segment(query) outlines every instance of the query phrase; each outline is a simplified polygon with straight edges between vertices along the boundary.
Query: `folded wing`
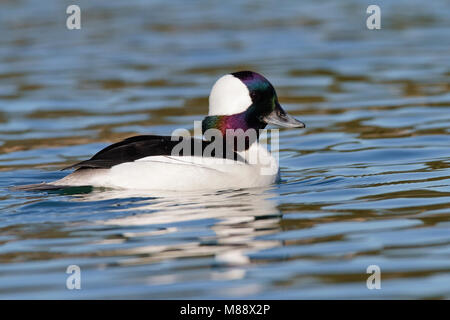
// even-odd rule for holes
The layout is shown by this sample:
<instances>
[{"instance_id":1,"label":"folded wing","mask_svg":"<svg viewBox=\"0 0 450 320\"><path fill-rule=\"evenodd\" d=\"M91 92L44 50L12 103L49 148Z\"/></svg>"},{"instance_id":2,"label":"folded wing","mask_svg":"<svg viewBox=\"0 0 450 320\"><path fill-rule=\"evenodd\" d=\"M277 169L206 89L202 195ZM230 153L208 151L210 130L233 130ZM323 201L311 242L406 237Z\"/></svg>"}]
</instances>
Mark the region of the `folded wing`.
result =
<instances>
[{"instance_id":1,"label":"folded wing","mask_svg":"<svg viewBox=\"0 0 450 320\"><path fill-rule=\"evenodd\" d=\"M199 139L187 137L178 137L150 135L142 135L131 137L111 145L101 150L90 159L62 169L62 170L73 169L107 169L122 163L135 161L139 159L154 156L171 156L175 147L181 142L181 139L190 139L186 142L191 144L190 148L181 149L181 153L176 156L203 156L203 152L210 142ZM222 153L217 155L219 157L245 162L236 152L226 152L225 147ZM201 155L195 153L201 151ZM215 156L213 152L213 157Z\"/></svg>"}]
</instances>

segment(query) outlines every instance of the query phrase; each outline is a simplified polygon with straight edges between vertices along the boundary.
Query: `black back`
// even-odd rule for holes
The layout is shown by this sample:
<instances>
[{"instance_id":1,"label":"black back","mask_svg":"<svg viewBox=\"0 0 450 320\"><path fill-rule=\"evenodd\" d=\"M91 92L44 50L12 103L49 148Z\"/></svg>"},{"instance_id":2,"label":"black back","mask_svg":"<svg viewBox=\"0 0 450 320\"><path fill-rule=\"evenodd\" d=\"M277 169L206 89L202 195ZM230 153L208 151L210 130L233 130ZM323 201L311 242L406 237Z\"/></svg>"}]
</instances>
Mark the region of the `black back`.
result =
<instances>
[{"instance_id":1,"label":"black back","mask_svg":"<svg viewBox=\"0 0 450 320\"><path fill-rule=\"evenodd\" d=\"M171 156L174 147L181 143L190 143L192 148L186 149L181 149L180 156L198 156L202 158L205 148L213 142L187 137L182 137L177 141L173 141L171 136L143 135L131 137L111 145L101 150L90 159L62 169L62 170L71 169L107 169L119 164L127 162L131 162L145 157L154 156ZM226 153L226 145L224 142L222 152L216 156L237 161L246 162L243 158L233 151ZM216 157L214 151L210 156ZM189 139L182 141L180 139Z\"/></svg>"}]
</instances>

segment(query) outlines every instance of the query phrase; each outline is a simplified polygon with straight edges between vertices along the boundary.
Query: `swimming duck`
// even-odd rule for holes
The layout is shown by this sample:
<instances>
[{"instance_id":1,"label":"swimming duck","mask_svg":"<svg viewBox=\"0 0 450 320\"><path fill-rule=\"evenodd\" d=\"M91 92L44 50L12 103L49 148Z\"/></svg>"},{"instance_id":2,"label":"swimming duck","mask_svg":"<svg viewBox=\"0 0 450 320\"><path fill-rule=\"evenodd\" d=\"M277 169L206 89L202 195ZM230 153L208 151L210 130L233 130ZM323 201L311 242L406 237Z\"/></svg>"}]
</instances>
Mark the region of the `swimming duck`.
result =
<instances>
[{"instance_id":1,"label":"swimming duck","mask_svg":"<svg viewBox=\"0 0 450 320\"><path fill-rule=\"evenodd\" d=\"M180 141L170 136L142 135L132 137L111 145L98 152L91 159L80 162L65 169L75 169L74 172L59 180L41 185L37 189L79 186L86 186L127 189L166 190L180 191L188 190L244 188L266 186L279 181L279 168L277 160L259 141L259 130L263 129L269 124L285 127L305 128L304 124L286 113L279 104L275 89L265 77L253 71L240 71L221 76L213 86L209 98L209 112L202 122L203 139L185 137L183 143L189 147L175 153L175 149L180 149ZM214 141L218 141L217 136L213 139L205 138L209 129L219 133L228 148L211 148ZM257 134L245 136L243 145L229 147L229 141L235 142L239 136L253 130ZM229 132L237 132L233 137Z\"/></svg>"}]
</instances>

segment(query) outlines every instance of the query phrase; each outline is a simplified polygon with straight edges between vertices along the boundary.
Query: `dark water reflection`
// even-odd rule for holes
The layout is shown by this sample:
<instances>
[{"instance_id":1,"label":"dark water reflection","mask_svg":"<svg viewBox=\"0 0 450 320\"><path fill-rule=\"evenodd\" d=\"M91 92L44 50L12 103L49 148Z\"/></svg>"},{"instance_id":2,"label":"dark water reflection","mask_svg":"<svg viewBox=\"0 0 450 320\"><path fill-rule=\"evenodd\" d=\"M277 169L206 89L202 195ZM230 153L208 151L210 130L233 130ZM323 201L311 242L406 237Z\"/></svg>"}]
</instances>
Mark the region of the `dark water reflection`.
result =
<instances>
[{"instance_id":1,"label":"dark water reflection","mask_svg":"<svg viewBox=\"0 0 450 320\"><path fill-rule=\"evenodd\" d=\"M65 27L66 3L59 1L21 1L3 1L0 7L0 298L450 298L450 174L449 13L447 1L379 1L382 12L382 30L370 31L365 28L367 1L290 1L281 5L276 1L228 1L222 4L208 1L155 1L150 4L136 1L78 1L82 11L82 31L68 31ZM280 134L282 183L265 189L237 190L203 193L142 193L105 190L74 189L59 193L27 193L8 190L8 186L54 180L65 175L57 169L90 156L109 143L138 133L167 134L180 127L189 128L207 112L207 98L211 85L222 73L248 68L265 74L277 88L282 106L308 124L303 131L284 130ZM82 271L82 291L66 290L67 265L78 264ZM377 264L382 270L382 290L366 289L366 267Z\"/></svg>"}]
</instances>

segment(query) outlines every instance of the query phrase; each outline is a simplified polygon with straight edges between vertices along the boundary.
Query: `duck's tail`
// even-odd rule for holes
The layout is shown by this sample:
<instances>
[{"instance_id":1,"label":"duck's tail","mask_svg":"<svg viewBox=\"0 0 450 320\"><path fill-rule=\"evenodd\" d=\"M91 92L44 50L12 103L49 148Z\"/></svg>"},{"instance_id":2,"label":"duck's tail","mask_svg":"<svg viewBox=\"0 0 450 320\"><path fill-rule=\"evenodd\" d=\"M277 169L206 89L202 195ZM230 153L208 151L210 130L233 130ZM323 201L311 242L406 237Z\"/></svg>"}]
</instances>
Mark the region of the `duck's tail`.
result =
<instances>
[{"instance_id":1,"label":"duck's tail","mask_svg":"<svg viewBox=\"0 0 450 320\"><path fill-rule=\"evenodd\" d=\"M10 187L11 190L16 191L41 191L60 190L68 187L66 186L61 186L45 183L41 183L37 184L32 184L26 185L14 186Z\"/></svg>"}]
</instances>

